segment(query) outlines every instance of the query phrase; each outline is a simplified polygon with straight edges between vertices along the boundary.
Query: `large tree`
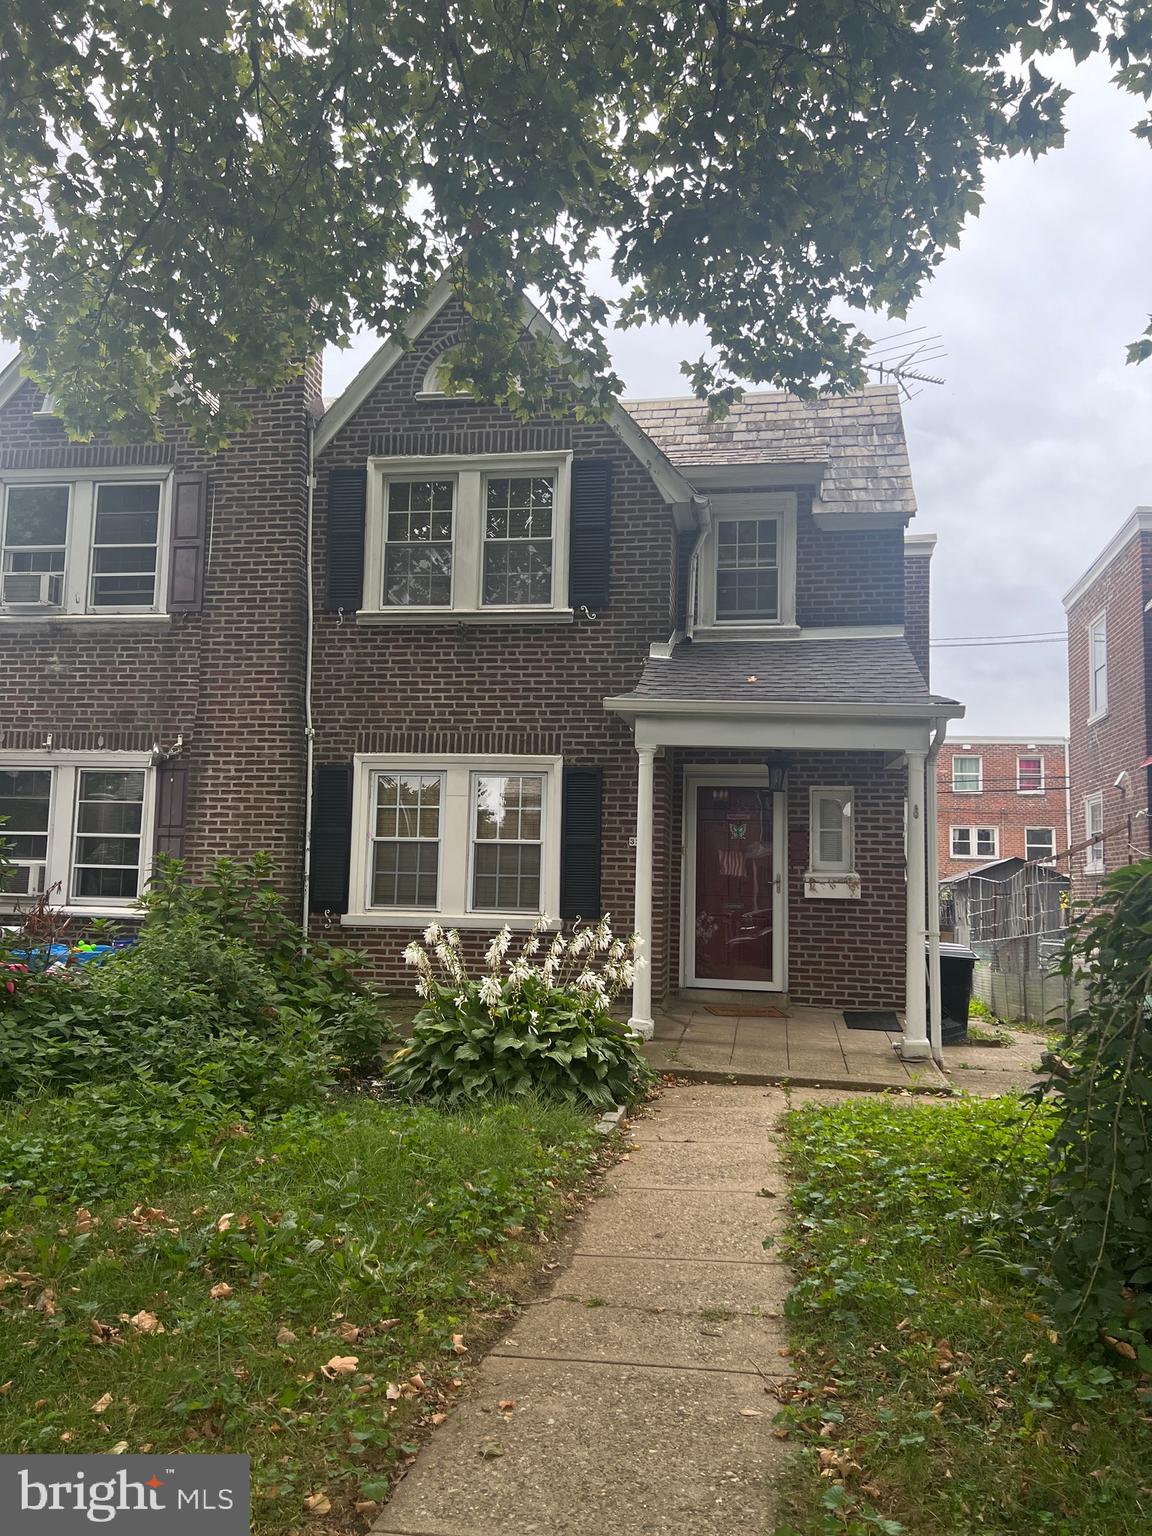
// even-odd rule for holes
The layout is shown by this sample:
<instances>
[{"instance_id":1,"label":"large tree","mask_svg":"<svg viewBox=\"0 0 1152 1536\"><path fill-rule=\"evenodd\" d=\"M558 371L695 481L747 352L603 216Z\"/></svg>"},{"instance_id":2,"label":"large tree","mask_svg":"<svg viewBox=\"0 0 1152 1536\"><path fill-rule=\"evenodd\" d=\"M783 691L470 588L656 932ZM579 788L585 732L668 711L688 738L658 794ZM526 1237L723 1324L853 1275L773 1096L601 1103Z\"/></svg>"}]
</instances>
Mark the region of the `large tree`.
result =
<instances>
[{"instance_id":1,"label":"large tree","mask_svg":"<svg viewBox=\"0 0 1152 1536\"><path fill-rule=\"evenodd\" d=\"M6 0L0 25L0 322L77 433L109 423L137 436L177 410L215 440L235 424L237 391L282 381L296 358L361 326L395 334L438 276L450 275L474 320L452 370L456 381L524 410L541 406L548 392L549 344L521 336L508 287L530 289L567 339L578 405L595 411L618 389L605 342L611 313L583 276L590 256L605 252L624 290L623 321L702 321L713 342L707 358L688 367L695 389L722 403L738 378L803 389L822 376L841 386L859 382L863 338L831 314L836 302L902 312L979 206L985 161L1060 144L1065 93L1042 67L1052 50L1109 51L1123 84L1146 97L1151 89L1152 10L1141 0L539 0Z\"/></svg>"}]
</instances>

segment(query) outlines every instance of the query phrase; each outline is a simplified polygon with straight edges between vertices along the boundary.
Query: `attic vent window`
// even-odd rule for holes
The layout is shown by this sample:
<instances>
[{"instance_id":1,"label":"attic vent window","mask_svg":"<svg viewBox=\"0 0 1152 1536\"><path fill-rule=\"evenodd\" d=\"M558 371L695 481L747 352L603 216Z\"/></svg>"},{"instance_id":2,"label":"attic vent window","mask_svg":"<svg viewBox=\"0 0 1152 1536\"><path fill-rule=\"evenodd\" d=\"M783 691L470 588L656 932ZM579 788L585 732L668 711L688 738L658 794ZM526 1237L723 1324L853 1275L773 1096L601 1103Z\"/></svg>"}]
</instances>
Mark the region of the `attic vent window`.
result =
<instances>
[{"instance_id":1,"label":"attic vent window","mask_svg":"<svg viewBox=\"0 0 1152 1536\"><path fill-rule=\"evenodd\" d=\"M417 393L419 397L430 396L448 398L444 386L445 355L442 350L433 360L425 372L419 389Z\"/></svg>"}]
</instances>

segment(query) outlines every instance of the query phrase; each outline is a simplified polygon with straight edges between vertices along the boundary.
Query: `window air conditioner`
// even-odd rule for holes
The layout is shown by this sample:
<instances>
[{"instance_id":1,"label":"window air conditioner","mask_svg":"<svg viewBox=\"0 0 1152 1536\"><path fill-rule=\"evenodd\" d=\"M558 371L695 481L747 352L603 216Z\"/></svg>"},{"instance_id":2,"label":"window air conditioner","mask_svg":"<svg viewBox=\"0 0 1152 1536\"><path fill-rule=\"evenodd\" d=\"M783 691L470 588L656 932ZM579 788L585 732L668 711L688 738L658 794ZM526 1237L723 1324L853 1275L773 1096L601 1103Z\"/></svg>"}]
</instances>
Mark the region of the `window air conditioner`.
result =
<instances>
[{"instance_id":1,"label":"window air conditioner","mask_svg":"<svg viewBox=\"0 0 1152 1536\"><path fill-rule=\"evenodd\" d=\"M3 574L2 595L3 604L8 607L37 608L57 608L61 606L63 597L63 572L8 572Z\"/></svg>"}]
</instances>

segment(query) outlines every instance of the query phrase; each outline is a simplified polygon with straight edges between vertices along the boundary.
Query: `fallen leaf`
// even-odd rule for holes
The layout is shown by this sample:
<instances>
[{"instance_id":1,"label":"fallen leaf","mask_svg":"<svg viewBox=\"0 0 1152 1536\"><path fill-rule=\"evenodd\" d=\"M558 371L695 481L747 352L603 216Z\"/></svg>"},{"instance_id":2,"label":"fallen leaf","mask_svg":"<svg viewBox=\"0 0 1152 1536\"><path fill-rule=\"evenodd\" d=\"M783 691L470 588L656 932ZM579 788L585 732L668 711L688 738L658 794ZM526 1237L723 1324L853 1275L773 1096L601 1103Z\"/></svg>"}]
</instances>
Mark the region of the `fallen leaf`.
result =
<instances>
[{"instance_id":1,"label":"fallen leaf","mask_svg":"<svg viewBox=\"0 0 1152 1536\"><path fill-rule=\"evenodd\" d=\"M515 1409L516 1403L514 1399L504 1399L498 1401L498 1407L501 1412L510 1412Z\"/></svg>"},{"instance_id":2,"label":"fallen leaf","mask_svg":"<svg viewBox=\"0 0 1152 1536\"><path fill-rule=\"evenodd\" d=\"M431 1415L430 1422L433 1426L437 1426L445 1422L448 1416L445 1412L439 1412Z\"/></svg>"},{"instance_id":3,"label":"fallen leaf","mask_svg":"<svg viewBox=\"0 0 1152 1536\"><path fill-rule=\"evenodd\" d=\"M354 1355L334 1356L322 1367L322 1375L329 1380L351 1375L356 1372L359 1362L359 1357Z\"/></svg>"},{"instance_id":4,"label":"fallen leaf","mask_svg":"<svg viewBox=\"0 0 1152 1536\"><path fill-rule=\"evenodd\" d=\"M285 1345L297 1342L297 1337L289 1328L281 1326L276 1335L276 1342L280 1345Z\"/></svg>"},{"instance_id":5,"label":"fallen leaf","mask_svg":"<svg viewBox=\"0 0 1152 1536\"><path fill-rule=\"evenodd\" d=\"M113 1402L113 1397L111 1393L106 1392L91 1405L91 1412L102 1415Z\"/></svg>"},{"instance_id":6,"label":"fallen leaf","mask_svg":"<svg viewBox=\"0 0 1152 1536\"><path fill-rule=\"evenodd\" d=\"M232 1297L234 1293L232 1288L227 1282L220 1282L210 1288L210 1297L213 1299L228 1299Z\"/></svg>"},{"instance_id":7,"label":"fallen leaf","mask_svg":"<svg viewBox=\"0 0 1152 1536\"><path fill-rule=\"evenodd\" d=\"M354 1508L357 1513L364 1514L372 1514L379 1508L378 1501L374 1500L362 1500L355 1503Z\"/></svg>"},{"instance_id":8,"label":"fallen leaf","mask_svg":"<svg viewBox=\"0 0 1152 1536\"><path fill-rule=\"evenodd\" d=\"M73 1433L70 1431L64 1431L59 1437L60 1442L65 1443L70 1443L73 1438Z\"/></svg>"},{"instance_id":9,"label":"fallen leaf","mask_svg":"<svg viewBox=\"0 0 1152 1536\"><path fill-rule=\"evenodd\" d=\"M421 1375L415 1374L408 1379L408 1385L418 1392L425 1390L425 1382Z\"/></svg>"},{"instance_id":10,"label":"fallen leaf","mask_svg":"<svg viewBox=\"0 0 1152 1536\"><path fill-rule=\"evenodd\" d=\"M128 1318L129 1325L138 1332L144 1334L156 1334L163 1333L165 1329L155 1314L149 1311L143 1310Z\"/></svg>"},{"instance_id":11,"label":"fallen leaf","mask_svg":"<svg viewBox=\"0 0 1152 1536\"><path fill-rule=\"evenodd\" d=\"M401 1391L399 1386L395 1383L387 1383L385 1394L387 1400L392 1401L398 1401L401 1397Z\"/></svg>"},{"instance_id":12,"label":"fallen leaf","mask_svg":"<svg viewBox=\"0 0 1152 1536\"><path fill-rule=\"evenodd\" d=\"M100 1345L117 1343L121 1341L120 1330L116 1327L93 1318L90 1320L89 1329L93 1342Z\"/></svg>"},{"instance_id":13,"label":"fallen leaf","mask_svg":"<svg viewBox=\"0 0 1152 1536\"><path fill-rule=\"evenodd\" d=\"M235 1212L228 1212L221 1215L217 1220L215 1224L217 1231L221 1233L228 1231L231 1228Z\"/></svg>"},{"instance_id":14,"label":"fallen leaf","mask_svg":"<svg viewBox=\"0 0 1152 1536\"><path fill-rule=\"evenodd\" d=\"M124 1454L128 1449L128 1441L119 1441L110 1449L110 1454Z\"/></svg>"},{"instance_id":15,"label":"fallen leaf","mask_svg":"<svg viewBox=\"0 0 1152 1536\"><path fill-rule=\"evenodd\" d=\"M73 1222L75 1231L79 1233L90 1231L100 1223L94 1218L90 1210L81 1207L74 1213Z\"/></svg>"},{"instance_id":16,"label":"fallen leaf","mask_svg":"<svg viewBox=\"0 0 1152 1536\"><path fill-rule=\"evenodd\" d=\"M356 1343L360 1341L362 1334L362 1329L350 1323L344 1322L338 1327L337 1332L340 1338L347 1343Z\"/></svg>"},{"instance_id":17,"label":"fallen leaf","mask_svg":"<svg viewBox=\"0 0 1152 1536\"><path fill-rule=\"evenodd\" d=\"M52 1287L47 1287L42 1290L33 1308L47 1318L56 1315L57 1309L55 1302L55 1293Z\"/></svg>"},{"instance_id":18,"label":"fallen leaf","mask_svg":"<svg viewBox=\"0 0 1152 1536\"><path fill-rule=\"evenodd\" d=\"M304 1505L307 1510L314 1515L324 1515L331 1511L331 1502L325 1492L321 1491L307 1495L304 1499Z\"/></svg>"},{"instance_id":19,"label":"fallen leaf","mask_svg":"<svg viewBox=\"0 0 1152 1536\"><path fill-rule=\"evenodd\" d=\"M490 1442L482 1445L479 1451L480 1456L485 1459L496 1459L500 1457L504 1454L502 1448Z\"/></svg>"},{"instance_id":20,"label":"fallen leaf","mask_svg":"<svg viewBox=\"0 0 1152 1536\"><path fill-rule=\"evenodd\" d=\"M13 1379L9 1379L9 1380L0 1385L0 1396L4 1396L9 1394L13 1385Z\"/></svg>"},{"instance_id":21,"label":"fallen leaf","mask_svg":"<svg viewBox=\"0 0 1152 1536\"><path fill-rule=\"evenodd\" d=\"M386 1318L378 1321L375 1325L376 1329L380 1331L384 1331L389 1330L399 1325L401 1319L395 1318Z\"/></svg>"},{"instance_id":22,"label":"fallen leaf","mask_svg":"<svg viewBox=\"0 0 1152 1536\"><path fill-rule=\"evenodd\" d=\"M464 1338L462 1334L454 1334L452 1337L452 1351L457 1355L462 1355L467 1353L467 1347L464 1342Z\"/></svg>"},{"instance_id":23,"label":"fallen leaf","mask_svg":"<svg viewBox=\"0 0 1152 1536\"><path fill-rule=\"evenodd\" d=\"M739 1409L740 1416L747 1417L761 1417L764 1415L761 1411L748 1408Z\"/></svg>"}]
</instances>

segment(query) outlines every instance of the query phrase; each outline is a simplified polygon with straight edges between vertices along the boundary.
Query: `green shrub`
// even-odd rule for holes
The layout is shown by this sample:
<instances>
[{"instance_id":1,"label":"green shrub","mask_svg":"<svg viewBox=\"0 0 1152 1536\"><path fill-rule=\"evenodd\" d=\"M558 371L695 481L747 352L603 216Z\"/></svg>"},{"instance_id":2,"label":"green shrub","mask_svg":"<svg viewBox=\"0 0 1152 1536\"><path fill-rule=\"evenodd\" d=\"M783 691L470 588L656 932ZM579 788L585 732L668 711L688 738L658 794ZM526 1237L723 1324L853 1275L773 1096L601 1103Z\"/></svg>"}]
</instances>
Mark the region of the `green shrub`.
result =
<instances>
[{"instance_id":1,"label":"green shrub","mask_svg":"<svg viewBox=\"0 0 1152 1536\"><path fill-rule=\"evenodd\" d=\"M405 957L419 972L418 990L425 1002L415 1018L411 1041L392 1058L387 1075L388 1085L401 1096L454 1105L496 1097L530 1094L602 1111L641 1096L652 1079L633 1033L609 1014L610 1003L632 979L633 941L613 940L607 916L598 925L578 930L570 939L557 934L540 965L532 964L547 918L542 918L529 936L520 955L504 967L512 935L506 927L488 948L486 976L476 981L466 976L458 934L431 926L425 936L433 955L417 942L409 946Z\"/></svg>"}]
</instances>

